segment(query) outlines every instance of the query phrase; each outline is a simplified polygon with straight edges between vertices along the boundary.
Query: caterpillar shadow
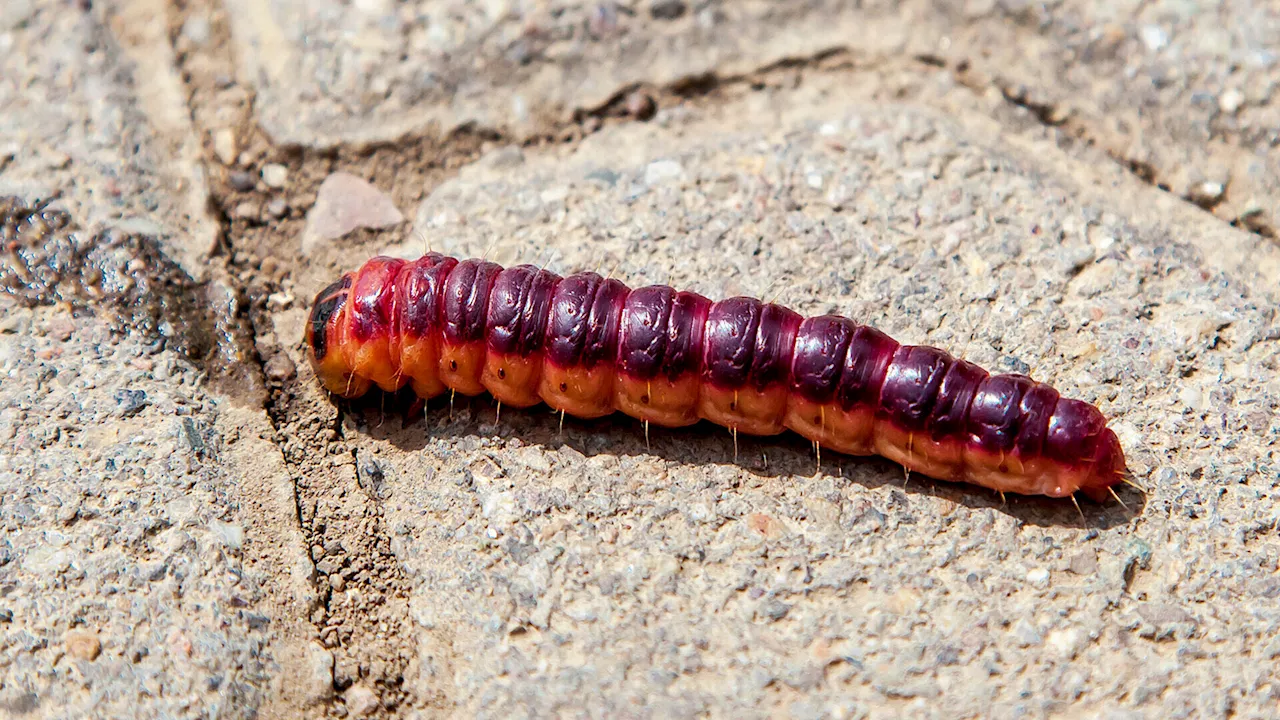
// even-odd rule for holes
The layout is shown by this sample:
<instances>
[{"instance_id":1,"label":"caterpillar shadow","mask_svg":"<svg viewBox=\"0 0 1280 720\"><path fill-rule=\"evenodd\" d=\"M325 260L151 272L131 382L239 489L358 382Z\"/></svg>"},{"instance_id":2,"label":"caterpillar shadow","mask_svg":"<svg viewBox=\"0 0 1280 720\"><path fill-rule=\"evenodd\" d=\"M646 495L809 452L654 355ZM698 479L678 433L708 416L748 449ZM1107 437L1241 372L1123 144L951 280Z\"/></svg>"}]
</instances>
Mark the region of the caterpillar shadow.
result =
<instances>
[{"instance_id":1,"label":"caterpillar shadow","mask_svg":"<svg viewBox=\"0 0 1280 720\"><path fill-rule=\"evenodd\" d=\"M871 489L887 486L909 495L935 497L977 509L988 508L1031 525L1103 530L1127 524L1143 513L1147 499L1142 492L1123 484L1115 487L1121 502L1100 504L1078 495L1079 507L1068 500L997 493L977 486L941 481L918 474L908 475L901 465L877 456L851 456L824 449L819 459L810 442L791 431L767 438L739 434L736 439L725 428L703 421L687 428L671 429L652 426L646 430L641 422L619 413L592 421L561 415L543 404L526 410L500 408L491 397L436 399L426 409L411 391L405 390L393 394L375 391L355 400L334 399L336 408L372 439L389 443L406 452L422 451L433 438L455 439L479 435L517 438L548 449L569 448L585 456L654 457L691 466L726 465L763 478L811 477L820 472Z\"/></svg>"}]
</instances>

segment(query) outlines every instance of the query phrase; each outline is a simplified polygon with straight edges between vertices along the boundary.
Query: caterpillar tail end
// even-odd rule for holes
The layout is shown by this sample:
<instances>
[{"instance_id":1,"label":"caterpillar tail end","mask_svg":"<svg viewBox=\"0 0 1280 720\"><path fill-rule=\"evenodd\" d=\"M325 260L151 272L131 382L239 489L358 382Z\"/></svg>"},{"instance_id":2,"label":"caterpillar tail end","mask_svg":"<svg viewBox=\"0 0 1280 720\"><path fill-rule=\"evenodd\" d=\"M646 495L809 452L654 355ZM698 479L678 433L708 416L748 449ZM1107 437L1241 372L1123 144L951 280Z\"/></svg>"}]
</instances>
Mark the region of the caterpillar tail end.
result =
<instances>
[{"instance_id":1,"label":"caterpillar tail end","mask_svg":"<svg viewBox=\"0 0 1280 720\"><path fill-rule=\"evenodd\" d=\"M1097 503L1107 503L1113 496L1113 486L1123 482L1128 472L1123 452L1118 438L1112 430L1106 429L1100 440L1093 462L1093 470L1078 490Z\"/></svg>"}]
</instances>

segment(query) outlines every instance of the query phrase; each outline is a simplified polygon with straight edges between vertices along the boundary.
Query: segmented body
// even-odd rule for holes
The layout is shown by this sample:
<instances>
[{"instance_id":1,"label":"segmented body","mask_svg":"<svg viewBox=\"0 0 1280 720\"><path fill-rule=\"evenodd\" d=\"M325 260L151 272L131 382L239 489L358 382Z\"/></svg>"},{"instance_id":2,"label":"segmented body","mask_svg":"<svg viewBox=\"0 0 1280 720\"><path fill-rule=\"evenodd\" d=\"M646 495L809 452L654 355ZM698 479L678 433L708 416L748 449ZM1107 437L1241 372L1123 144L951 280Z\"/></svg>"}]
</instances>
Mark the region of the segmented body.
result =
<instances>
[{"instance_id":1,"label":"segmented body","mask_svg":"<svg viewBox=\"0 0 1280 720\"><path fill-rule=\"evenodd\" d=\"M972 483L1003 492L1066 497L1079 491L1101 500L1124 473L1125 461L1117 438L1098 409L1021 375L995 375L933 347L901 345L877 330L834 315L805 318L784 307L741 296L718 301L659 285L633 289L616 280L588 272L562 277L527 264L505 269L480 259L460 260L432 253L412 262L379 256L318 293L305 333L315 373L328 390L347 399L365 394L374 385L391 392L409 383L417 395L429 399L450 390L467 396L488 392L502 403L521 408L543 403L579 418L597 418L618 410L655 426L682 427L706 419L747 435L773 435L790 428L822 447L853 455L878 454L935 479Z\"/></svg>"}]
</instances>

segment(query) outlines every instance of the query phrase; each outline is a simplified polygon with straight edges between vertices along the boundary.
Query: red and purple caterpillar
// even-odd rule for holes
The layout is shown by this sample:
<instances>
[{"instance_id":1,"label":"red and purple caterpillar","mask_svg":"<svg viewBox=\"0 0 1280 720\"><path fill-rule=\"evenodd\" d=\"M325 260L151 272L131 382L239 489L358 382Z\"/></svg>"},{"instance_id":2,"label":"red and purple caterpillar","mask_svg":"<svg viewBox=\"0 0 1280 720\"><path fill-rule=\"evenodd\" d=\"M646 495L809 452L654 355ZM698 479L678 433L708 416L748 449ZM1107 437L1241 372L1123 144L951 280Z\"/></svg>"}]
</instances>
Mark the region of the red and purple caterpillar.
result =
<instances>
[{"instance_id":1,"label":"red and purple caterpillar","mask_svg":"<svg viewBox=\"0 0 1280 720\"><path fill-rule=\"evenodd\" d=\"M408 383L423 400L451 391L471 396L487 392L507 405L522 408L542 403L579 418L597 418L618 410L647 423L678 428L706 419L741 433L773 436L788 427L820 446L853 455L881 455L932 478L970 483L1003 492L1066 498L1080 492L1101 501L1124 476L1126 467L1119 441L1097 408L1020 374L995 375L933 347L901 345L877 330L834 315L805 318L787 308L743 296L717 301L662 285L631 289L619 281L584 272L564 278L527 264L506 269L481 259L460 260L432 253L412 262L379 256L318 293L305 330L311 363L326 389L347 399L363 395L374 385L393 392Z\"/></svg>"}]
</instances>

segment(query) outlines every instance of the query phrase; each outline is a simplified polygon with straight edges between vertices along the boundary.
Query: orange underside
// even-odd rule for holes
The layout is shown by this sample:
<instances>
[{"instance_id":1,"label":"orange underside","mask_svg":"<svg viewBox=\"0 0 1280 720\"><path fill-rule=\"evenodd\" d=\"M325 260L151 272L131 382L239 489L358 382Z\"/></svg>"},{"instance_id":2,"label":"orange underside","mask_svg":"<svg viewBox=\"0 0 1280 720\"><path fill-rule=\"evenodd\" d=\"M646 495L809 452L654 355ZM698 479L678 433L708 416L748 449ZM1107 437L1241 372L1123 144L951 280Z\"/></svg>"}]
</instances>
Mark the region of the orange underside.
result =
<instances>
[{"instance_id":1,"label":"orange underside","mask_svg":"<svg viewBox=\"0 0 1280 720\"><path fill-rule=\"evenodd\" d=\"M785 431L789 393L784 385L778 384L759 390L753 387L748 387L737 390L726 390L708 384L701 386L697 411L702 418L745 434L763 436L774 435Z\"/></svg>"},{"instance_id":2,"label":"orange underside","mask_svg":"<svg viewBox=\"0 0 1280 720\"><path fill-rule=\"evenodd\" d=\"M579 368L562 368L552 364L545 364L539 388L539 395L550 406L579 418L592 419L605 416L615 411L613 404L613 388L616 371L611 365L601 364L591 369Z\"/></svg>"},{"instance_id":3,"label":"orange underside","mask_svg":"<svg viewBox=\"0 0 1280 720\"><path fill-rule=\"evenodd\" d=\"M537 354L527 358L518 356L487 353L481 381L490 394L503 403L519 408L527 408L542 402L539 392L543 363L541 355Z\"/></svg>"},{"instance_id":4,"label":"orange underside","mask_svg":"<svg viewBox=\"0 0 1280 720\"><path fill-rule=\"evenodd\" d=\"M375 385L391 392L410 382L416 394L429 399L449 389L470 397L487 392L508 406L523 408L542 403L580 418L597 418L617 411L664 428L687 426L704 419L749 435L774 435L788 428L825 447L851 455L881 455L921 474L941 480L964 481L1003 492L1066 497L1081 488L1099 485L1088 462L1072 467L1045 459L993 454L960 439L933 440L925 434L908 432L861 406L847 411L835 403L819 405L788 391L784 385L726 390L702 383L698 377L638 379L618 372L607 363L591 368L562 368L537 357L491 354L483 342L452 344L433 338L407 338L401 344L382 338L359 342L349 337L330 337L332 351L313 367L326 389L345 398L359 397ZM346 326L345 322L330 323L330 334Z\"/></svg>"}]
</instances>

